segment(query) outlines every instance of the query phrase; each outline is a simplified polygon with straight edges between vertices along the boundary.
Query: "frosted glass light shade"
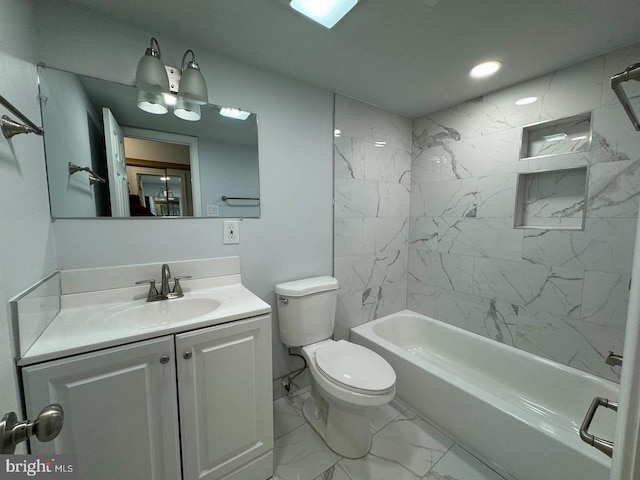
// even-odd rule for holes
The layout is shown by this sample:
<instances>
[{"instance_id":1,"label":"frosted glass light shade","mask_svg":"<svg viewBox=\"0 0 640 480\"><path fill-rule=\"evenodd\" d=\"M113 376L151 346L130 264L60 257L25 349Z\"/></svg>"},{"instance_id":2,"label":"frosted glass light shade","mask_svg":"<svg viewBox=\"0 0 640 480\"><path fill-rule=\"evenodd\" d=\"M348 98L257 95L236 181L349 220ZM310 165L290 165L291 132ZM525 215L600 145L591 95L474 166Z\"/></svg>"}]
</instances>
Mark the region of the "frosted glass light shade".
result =
<instances>
[{"instance_id":1,"label":"frosted glass light shade","mask_svg":"<svg viewBox=\"0 0 640 480\"><path fill-rule=\"evenodd\" d=\"M177 100L174 110L174 114L178 117L184 120L191 121L199 121L201 117L201 112L200 105L190 102L184 99L179 97Z\"/></svg>"},{"instance_id":2,"label":"frosted glass light shade","mask_svg":"<svg viewBox=\"0 0 640 480\"><path fill-rule=\"evenodd\" d=\"M290 0L290 7L314 21L329 29L331 28L340 20L357 4L358 0Z\"/></svg>"},{"instance_id":3,"label":"frosted glass light shade","mask_svg":"<svg viewBox=\"0 0 640 480\"><path fill-rule=\"evenodd\" d=\"M142 90L138 90L137 105L140 109L146 112L154 114L166 114L168 110L164 100L164 96L161 94L153 94Z\"/></svg>"},{"instance_id":4,"label":"frosted glass light shade","mask_svg":"<svg viewBox=\"0 0 640 480\"><path fill-rule=\"evenodd\" d=\"M166 70L159 57L146 53L140 60L137 67L135 84L138 89L154 94L160 94L164 92L169 92L169 82Z\"/></svg>"},{"instance_id":5,"label":"frosted glass light shade","mask_svg":"<svg viewBox=\"0 0 640 480\"><path fill-rule=\"evenodd\" d=\"M208 92L206 82L202 74L198 68L194 68L191 64L184 70L180 81L178 99L182 98L191 103L199 105L204 105L208 103Z\"/></svg>"}]
</instances>

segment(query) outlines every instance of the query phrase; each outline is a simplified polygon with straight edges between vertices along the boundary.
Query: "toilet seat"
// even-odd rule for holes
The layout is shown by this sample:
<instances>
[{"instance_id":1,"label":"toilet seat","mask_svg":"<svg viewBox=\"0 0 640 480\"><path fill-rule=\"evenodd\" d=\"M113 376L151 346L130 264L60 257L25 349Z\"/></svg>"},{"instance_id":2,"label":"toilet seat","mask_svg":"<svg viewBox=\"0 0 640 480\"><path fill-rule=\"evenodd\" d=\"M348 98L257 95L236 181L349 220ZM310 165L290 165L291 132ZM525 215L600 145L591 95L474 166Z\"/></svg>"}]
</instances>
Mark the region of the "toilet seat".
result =
<instances>
[{"instance_id":1,"label":"toilet seat","mask_svg":"<svg viewBox=\"0 0 640 480\"><path fill-rule=\"evenodd\" d=\"M324 346L315 352L314 361L323 377L333 383L352 391L368 395L384 395L395 388L396 375L393 369L383 357L365 347L342 340Z\"/></svg>"}]
</instances>

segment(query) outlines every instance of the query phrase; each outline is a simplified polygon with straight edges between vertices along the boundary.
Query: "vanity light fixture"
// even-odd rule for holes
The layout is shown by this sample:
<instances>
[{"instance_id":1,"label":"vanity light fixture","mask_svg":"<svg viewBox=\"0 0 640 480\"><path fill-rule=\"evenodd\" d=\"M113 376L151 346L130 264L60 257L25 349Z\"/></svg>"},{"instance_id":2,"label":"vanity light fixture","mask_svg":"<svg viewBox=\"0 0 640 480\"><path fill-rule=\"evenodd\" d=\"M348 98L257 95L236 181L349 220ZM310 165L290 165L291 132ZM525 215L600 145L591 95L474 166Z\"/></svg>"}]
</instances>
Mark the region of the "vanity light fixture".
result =
<instances>
[{"instance_id":1,"label":"vanity light fixture","mask_svg":"<svg viewBox=\"0 0 640 480\"><path fill-rule=\"evenodd\" d=\"M317 23L328 29L330 29L342 19L358 2L358 0L289 0L289 6L293 9Z\"/></svg>"},{"instance_id":2,"label":"vanity light fixture","mask_svg":"<svg viewBox=\"0 0 640 480\"><path fill-rule=\"evenodd\" d=\"M488 77L494 74L502 68L502 62L495 60L491 60L479 64L475 66L470 70L469 75L473 78L479 79Z\"/></svg>"},{"instance_id":3,"label":"vanity light fixture","mask_svg":"<svg viewBox=\"0 0 640 480\"><path fill-rule=\"evenodd\" d=\"M532 96L528 97L524 97L519 99L515 102L515 105L520 106L528 105L534 103L538 100L538 97Z\"/></svg>"},{"instance_id":4,"label":"vanity light fixture","mask_svg":"<svg viewBox=\"0 0 640 480\"><path fill-rule=\"evenodd\" d=\"M195 59L195 55L192 49L187 50L183 56L180 69L163 65L158 41L152 37L148 48L138 64L135 84L138 89L137 105L141 110L154 114L164 114L168 112L168 106L174 106L174 114L179 118L190 121L200 120L201 116L200 105L208 104L208 94L206 82ZM191 55L191 60L186 62L188 55Z\"/></svg>"},{"instance_id":5,"label":"vanity light fixture","mask_svg":"<svg viewBox=\"0 0 640 480\"><path fill-rule=\"evenodd\" d=\"M246 120L251 114L250 112L243 111L239 109L235 108L227 107L221 107L219 111L220 115L231 118L242 120Z\"/></svg>"}]
</instances>

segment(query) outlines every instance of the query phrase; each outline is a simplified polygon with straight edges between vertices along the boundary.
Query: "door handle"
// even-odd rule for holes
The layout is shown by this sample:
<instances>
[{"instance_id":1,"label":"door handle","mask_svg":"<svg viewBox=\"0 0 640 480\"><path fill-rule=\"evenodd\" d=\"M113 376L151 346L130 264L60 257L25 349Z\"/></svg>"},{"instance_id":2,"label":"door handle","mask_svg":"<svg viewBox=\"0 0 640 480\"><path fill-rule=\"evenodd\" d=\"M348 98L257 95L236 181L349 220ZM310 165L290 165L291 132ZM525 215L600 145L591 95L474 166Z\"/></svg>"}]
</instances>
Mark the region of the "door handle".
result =
<instances>
[{"instance_id":1,"label":"door handle","mask_svg":"<svg viewBox=\"0 0 640 480\"><path fill-rule=\"evenodd\" d=\"M596 411L600 406L617 411L618 409L618 403L601 397L595 397L590 406L580 428L580 437L583 441L599 450L608 456L612 458L614 444L612 441L600 438L588 432L588 430L595 415Z\"/></svg>"},{"instance_id":2,"label":"door handle","mask_svg":"<svg viewBox=\"0 0 640 480\"><path fill-rule=\"evenodd\" d=\"M18 422L15 412L10 412L5 414L0 421L0 454L14 454L16 445L31 436L35 435L38 440L42 442L47 442L52 440L57 437L61 430L64 422L64 413L62 407L58 404L53 404L45 407L41 410L38 416L34 421L26 420Z\"/></svg>"}]
</instances>

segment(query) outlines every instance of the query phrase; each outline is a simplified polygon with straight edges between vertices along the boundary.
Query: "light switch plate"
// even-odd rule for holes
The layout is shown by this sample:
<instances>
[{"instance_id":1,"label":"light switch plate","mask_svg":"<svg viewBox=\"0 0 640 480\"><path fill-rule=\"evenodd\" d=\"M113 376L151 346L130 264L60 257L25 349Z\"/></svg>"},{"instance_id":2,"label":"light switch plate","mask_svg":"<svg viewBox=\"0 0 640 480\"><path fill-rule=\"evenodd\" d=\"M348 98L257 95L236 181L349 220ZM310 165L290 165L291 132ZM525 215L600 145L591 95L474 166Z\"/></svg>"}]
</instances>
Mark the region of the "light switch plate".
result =
<instances>
[{"instance_id":1,"label":"light switch plate","mask_svg":"<svg viewBox=\"0 0 640 480\"><path fill-rule=\"evenodd\" d=\"M207 216L212 217L219 217L219 205L207 204Z\"/></svg>"},{"instance_id":2,"label":"light switch plate","mask_svg":"<svg viewBox=\"0 0 640 480\"><path fill-rule=\"evenodd\" d=\"M224 220L223 237L223 244L240 244L239 233L239 220Z\"/></svg>"}]
</instances>

